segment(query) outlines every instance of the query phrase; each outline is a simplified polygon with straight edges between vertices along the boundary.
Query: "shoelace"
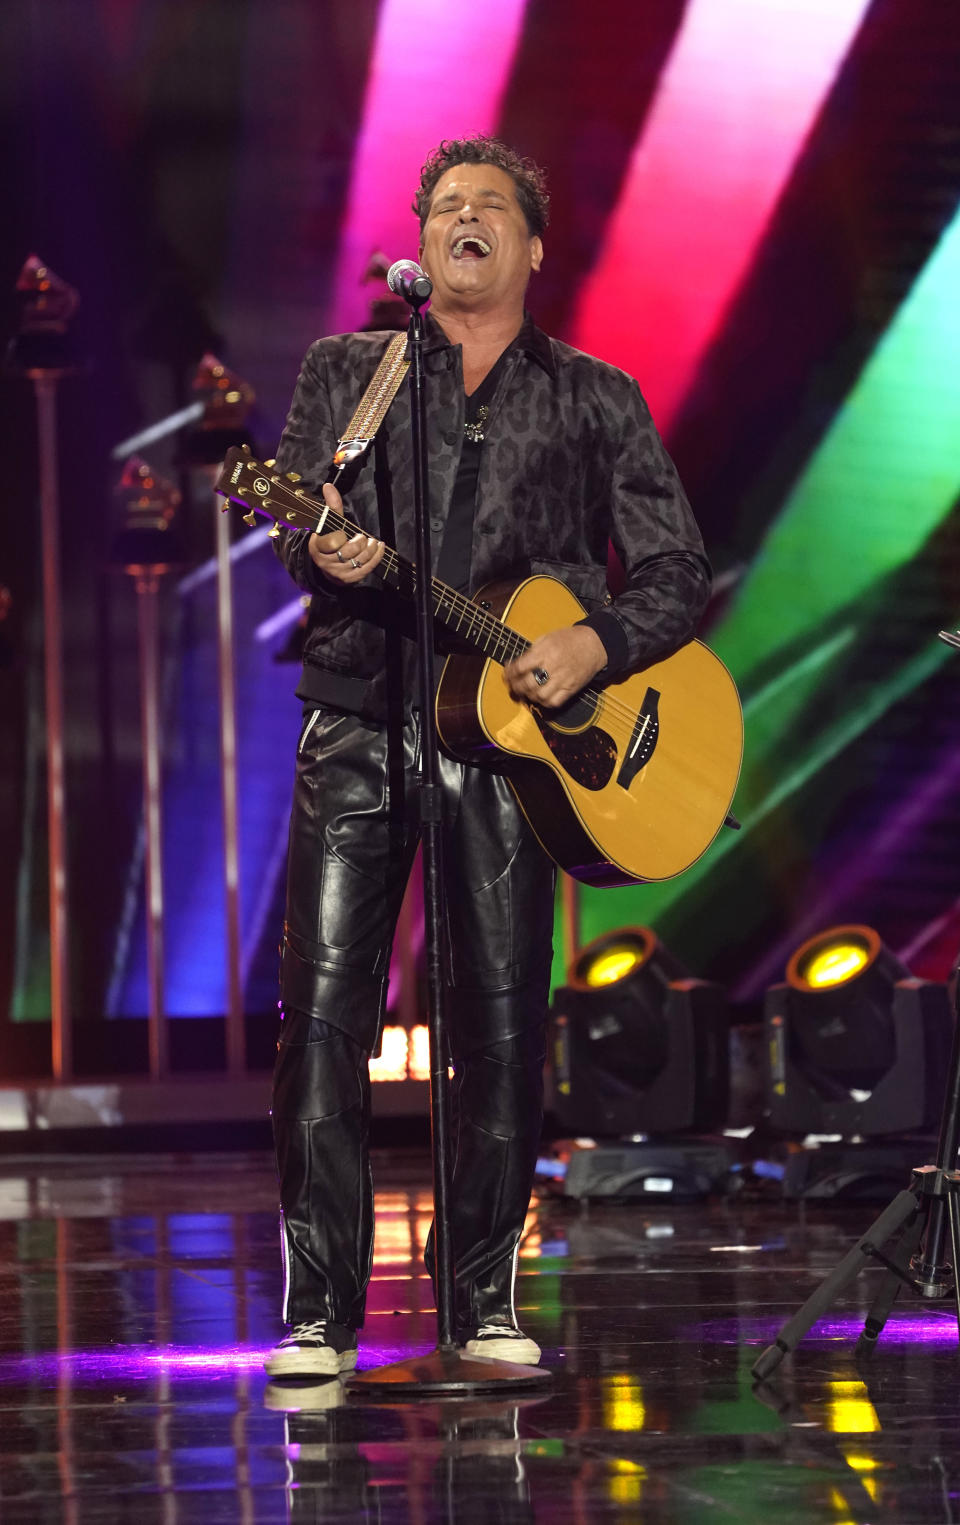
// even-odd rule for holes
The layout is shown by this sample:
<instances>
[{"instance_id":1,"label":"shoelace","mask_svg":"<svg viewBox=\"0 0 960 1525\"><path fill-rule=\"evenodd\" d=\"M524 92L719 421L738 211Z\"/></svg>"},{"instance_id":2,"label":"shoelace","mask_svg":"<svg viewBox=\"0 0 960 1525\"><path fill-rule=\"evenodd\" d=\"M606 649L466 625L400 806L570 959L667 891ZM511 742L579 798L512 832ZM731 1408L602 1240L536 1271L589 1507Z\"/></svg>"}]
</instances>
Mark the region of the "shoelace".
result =
<instances>
[{"instance_id":1,"label":"shoelace","mask_svg":"<svg viewBox=\"0 0 960 1525\"><path fill-rule=\"evenodd\" d=\"M496 1337L515 1338L525 1338L520 1330L514 1327L497 1325L483 1325L478 1328L476 1337L481 1338L488 1335Z\"/></svg>"},{"instance_id":2,"label":"shoelace","mask_svg":"<svg viewBox=\"0 0 960 1525\"><path fill-rule=\"evenodd\" d=\"M302 1340L313 1340L322 1339L326 1333L327 1320L320 1320L296 1325L290 1335L281 1343L288 1344L295 1344Z\"/></svg>"}]
</instances>

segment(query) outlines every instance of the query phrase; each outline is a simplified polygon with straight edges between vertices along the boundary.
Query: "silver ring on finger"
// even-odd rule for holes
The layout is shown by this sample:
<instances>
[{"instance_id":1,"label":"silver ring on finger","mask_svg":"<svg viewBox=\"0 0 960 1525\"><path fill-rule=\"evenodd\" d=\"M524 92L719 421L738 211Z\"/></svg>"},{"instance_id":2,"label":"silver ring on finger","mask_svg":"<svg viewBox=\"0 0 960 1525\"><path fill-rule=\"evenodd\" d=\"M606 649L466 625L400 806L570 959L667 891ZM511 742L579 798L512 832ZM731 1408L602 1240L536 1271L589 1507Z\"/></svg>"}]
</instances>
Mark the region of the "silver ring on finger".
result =
<instances>
[{"instance_id":1,"label":"silver ring on finger","mask_svg":"<svg viewBox=\"0 0 960 1525\"><path fill-rule=\"evenodd\" d=\"M533 676L538 686L543 687L549 680L549 673L544 667L538 667L533 670Z\"/></svg>"},{"instance_id":2,"label":"silver ring on finger","mask_svg":"<svg viewBox=\"0 0 960 1525\"><path fill-rule=\"evenodd\" d=\"M344 562L344 558L343 558L341 550L337 549L335 553L338 560L342 563Z\"/></svg>"},{"instance_id":3,"label":"silver ring on finger","mask_svg":"<svg viewBox=\"0 0 960 1525\"><path fill-rule=\"evenodd\" d=\"M359 569L360 563L355 559L351 558L351 564L354 569Z\"/></svg>"}]
</instances>

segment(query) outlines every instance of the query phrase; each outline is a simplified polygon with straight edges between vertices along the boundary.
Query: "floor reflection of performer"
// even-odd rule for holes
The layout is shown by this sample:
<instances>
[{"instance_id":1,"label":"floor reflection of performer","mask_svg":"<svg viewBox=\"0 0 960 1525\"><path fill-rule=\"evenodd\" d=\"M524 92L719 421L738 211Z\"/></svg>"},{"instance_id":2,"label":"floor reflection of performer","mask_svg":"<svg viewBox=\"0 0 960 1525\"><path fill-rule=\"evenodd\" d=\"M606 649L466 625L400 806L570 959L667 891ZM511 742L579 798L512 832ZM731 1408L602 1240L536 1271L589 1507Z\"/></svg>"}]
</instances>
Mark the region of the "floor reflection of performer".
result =
<instances>
[{"instance_id":1,"label":"floor reflection of performer","mask_svg":"<svg viewBox=\"0 0 960 1525\"><path fill-rule=\"evenodd\" d=\"M691 637L708 592L709 571L688 505L635 382L623 373L544 335L524 313L526 284L542 262L548 203L540 170L494 140L479 138L442 144L425 165L416 198L422 263L434 286L425 348L431 513L438 578L469 593L491 580L545 570L568 584L590 611L581 623L541 636L503 671L514 698L550 708L586 686L656 660ZM373 1228L367 1061L379 1038L394 927L417 841L415 776L419 744L412 610L375 575L387 543L414 560L408 393L403 387L347 493L349 517L368 534L282 532L277 549L299 587L313 594L299 695L304 704L291 825L281 983L283 1018L274 1083L273 1119L281 1194L287 1335L267 1358L271 1376L332 1373L354 1367L371 1263ZM552 934L554 871L502 776L442 758L450 944L449 1041L456 1068L458 1132L452 1185L456 1336L467 1352L536 1364L540 1349L518 1326L513 1300L518 1246L532 1184L542 1113L542 1073ZM299 472L304 487L338 509L342 497L325 479L338 440L386 348L388 334L362 333L320 340L307 352L278 454L278 469ZM610 537L625 567L626 589L610 602L604 581Z\"/></svg>"},{"instance_id":2,"label":"floor reflection of performer","mask_svg":"<svg viewBox=\"0 0 960 1525\"><path fill-rule=\"evenodd\" d=\"M535 1518L526 1460L530 1444L520 1436L520 1411L530 1405L504 1402L452 1400L442 1404L379 1408L376 1412L376 1438L372 1441L369 1410L345 1402L342 1383L330 1379L320 1385L268 1384L265 1395L266 1407L285 1411L284 1437L288 1476L286 1488L287 1518L298 1525L328 1520L379 1521L385 1516L385 1500L401 1491L410 1519L445 1519L463 1525L486 1525L492 1518L504 1525L531 1525Z\"/></svg>"}]
</instances>

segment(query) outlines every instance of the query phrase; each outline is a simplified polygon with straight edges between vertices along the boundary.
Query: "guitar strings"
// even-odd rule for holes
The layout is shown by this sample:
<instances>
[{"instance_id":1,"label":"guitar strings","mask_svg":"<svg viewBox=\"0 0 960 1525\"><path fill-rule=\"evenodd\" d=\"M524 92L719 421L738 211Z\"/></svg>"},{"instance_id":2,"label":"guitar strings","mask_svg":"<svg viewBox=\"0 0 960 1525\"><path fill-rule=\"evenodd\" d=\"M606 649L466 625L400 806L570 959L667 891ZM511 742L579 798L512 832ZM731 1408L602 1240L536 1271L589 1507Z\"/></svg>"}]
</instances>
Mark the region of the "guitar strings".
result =
<instances>
[{"instance_id":1,"label":"guitar strings","mask_svg":"<svg viewBox=\"0 0 960 1525\"><path fill-rule=\"evenodd\" d=\"M517 656L529 648L531 642L495 616L483 610L474 600L459 593L436 579L432 579L432 590L437 597L435 602L447 604L452 610L459 609L462 615L469 613L468 631L475 633L477 628L508 648L508 657ZM597 703L607 719L611 717L625 721L631 735L639 715L604 690L587 687L577 696ZM392 550L386 549L383 561L389 571L405 569L416 575L415 564L407 562ZM455 627L459 634L463 630L459 621Z\"/></svg>"},{"instance_id":2,"label":"guitar strings","mask_svg":"<svg viewBox=\"0 0 960 1525\"><path fill-rule=\"evenodd\" d=\"M529 648L531 642L496 617L485 611L476 602L434 578L432 582L432 592L439 596L437 601L447 603L453 609L459 608L462 616L470 613L470 632L478 631L506 645L509 656L517 656ZM615 719L625 723L630 737L639 717L631 708L605 691L587 687L577 696L596 703L605 720ZM393 549L386 546L382 563L389 572L408 571L416 579L416 565L402 557ZM356 535L366 535L365 531L325 504L332 527L341 529L351 538Z\"/></svg>"},{"instance_id":3,"label":"guitar strings","mask_svg":"<svg viewBox=\"0 0 960 1525\"><path fill-rule=\"evenodd\" d=\"M432 577L431 589L435 597L435 605L446 604L452 611L460 609L461 619L455 629L462 634L462 619L469 614L469 631L474 635L478 629L485 637L492 638L507 648L507 659L521 655L532 643L497 617L484 610L472 599ZM639 715L607 691L586 687L576 696L596 703L605 720L623 720L631 736ZM409 571L416 580L416 564L408 561L391 548L386 547L382 563L387 572ZM368 533L325 504L326 513L325 527L329 519L334 529L342 529L350 538ZM314 505L315 501L305 495L296 501L297 510ZM263 501L259 498L253 506L263 509ZM295 490L289 489L289 496L296 498Z\"/></svg>"},{"instance_id":4,"label":"guitar strings","mask_svg":"<svg viewBox=\"0 0 960 1525\"><path fill-rule=\"evenodd\" d=\"M460 608L461 614L470 613L468 630L474 634L477 628L508 647L508 657L519 655L530 647L531 642L498 618L483 610L474 600L459 593L436 579L432 579L432 587L437 603L445 603L452 609ZM606 691L585 687L577 697L596 702L605 719L623 720L630 737L639 717L638 713ZM385 549L384 561L389 571L407 569L416 577L416 564L407 562L392 550ZM461 623L457 622L456 629L461 633Z\"/></svg>"}]
</instances>

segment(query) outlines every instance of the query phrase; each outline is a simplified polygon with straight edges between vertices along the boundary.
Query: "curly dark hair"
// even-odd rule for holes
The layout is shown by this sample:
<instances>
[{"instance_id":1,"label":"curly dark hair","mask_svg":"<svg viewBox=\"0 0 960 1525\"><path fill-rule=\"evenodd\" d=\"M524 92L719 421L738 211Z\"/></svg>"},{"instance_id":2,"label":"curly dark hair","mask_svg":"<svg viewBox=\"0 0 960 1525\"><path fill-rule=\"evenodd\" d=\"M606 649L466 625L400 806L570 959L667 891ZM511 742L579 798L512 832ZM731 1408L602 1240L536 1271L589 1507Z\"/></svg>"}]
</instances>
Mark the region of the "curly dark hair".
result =
<instances>
[{"instance_id":1,"label":"curly dark hair","mask_svg":"<svg viewBox=\"0 0 960 1525\"><path fill-rule=\"evenodd\" d=\"M422 168L420 182L412 208L418 217L422 234L436 185L446 171L460 164L490 164L506 172L514 180L519 204L524 213L530 237L542 235L549 222L549 200L544 172L532 159L522 157L513 149L499 140L488 136L479 135L470 138L445 140L429 155Z\"/></svg>"}]
</instances>

